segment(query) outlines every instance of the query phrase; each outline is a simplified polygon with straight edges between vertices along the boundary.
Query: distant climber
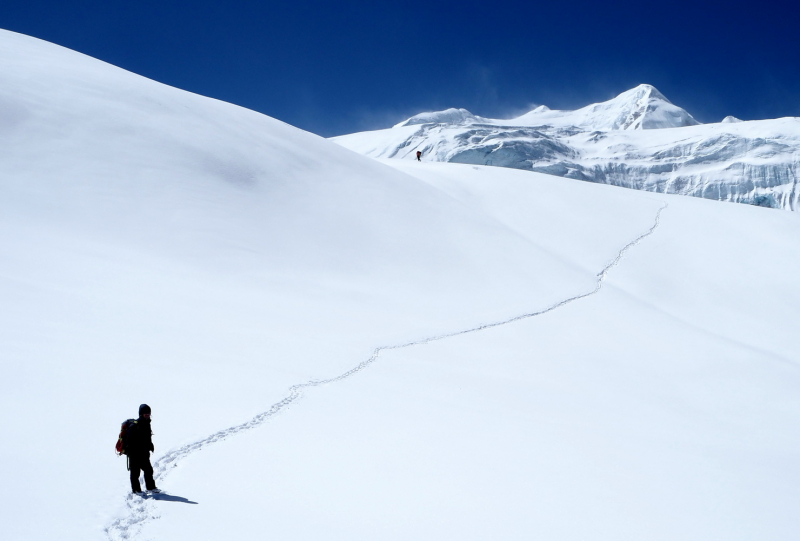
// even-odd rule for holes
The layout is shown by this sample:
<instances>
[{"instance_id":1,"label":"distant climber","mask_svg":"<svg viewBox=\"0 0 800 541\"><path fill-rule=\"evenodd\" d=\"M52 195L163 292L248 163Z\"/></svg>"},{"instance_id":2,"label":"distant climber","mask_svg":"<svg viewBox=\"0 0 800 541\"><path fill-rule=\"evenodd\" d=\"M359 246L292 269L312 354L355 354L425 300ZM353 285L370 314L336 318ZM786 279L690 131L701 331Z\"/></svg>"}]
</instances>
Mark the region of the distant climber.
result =
<instances>
[{"instance_id":1,"label":"distant climber","mask_svg":"<svg viewBox=\"0 0 800 541\"><path fill-rule=\"evenodd\" d=\"M417 161L421 161L421 158L422 152L418 150L417 152L416 150L416 157Z\"/></svg>"},{"instance_id":2,"label":"distant climber","mask_svg":"<svg viewBox=\"0 0 800 541\"><path fill-rule=\"evenodd\" d=\"M123 453L127 455L131 486L133 494L142 494L139 478L140 472L144 473L146 490L158 492L153 475L153 468L150 462L150 452L154 451L154 446L152 442L151 415L151 408L146 403L139 406L139 418L135 420L129 420L127 430L123 430L124 434L123 441Z\"/></svg>"}]
</instances>

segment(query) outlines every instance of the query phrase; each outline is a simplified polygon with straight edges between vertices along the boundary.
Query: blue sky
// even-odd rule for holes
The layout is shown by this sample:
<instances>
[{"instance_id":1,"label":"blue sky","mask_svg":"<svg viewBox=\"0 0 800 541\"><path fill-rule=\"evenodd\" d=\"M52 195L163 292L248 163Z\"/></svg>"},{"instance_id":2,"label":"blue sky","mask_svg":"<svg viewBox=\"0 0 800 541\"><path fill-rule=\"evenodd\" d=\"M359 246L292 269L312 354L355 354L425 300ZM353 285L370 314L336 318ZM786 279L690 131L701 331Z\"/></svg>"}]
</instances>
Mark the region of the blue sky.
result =
<instances>
[{"instance_id":1,"label":"blue sky","mask_svg":"<svg viewBox=\"0 0 800 541\"><path fill-rule=\"evenodd\" d=\"M57 43L167 84L248 107L324 136L384 127L422 111L462 107L482 116L507 117L525 112L534 104L569 109L604 100L640 83L649 83L703 122L717 121L730 114L746 120L800 115L800 49L797 25L800 9L789 3L761 2L569 2L440 1L414 2L313 2L140 0L135 2L10 0L0 3L0 27Z\"/></svg>"}]
</instances>

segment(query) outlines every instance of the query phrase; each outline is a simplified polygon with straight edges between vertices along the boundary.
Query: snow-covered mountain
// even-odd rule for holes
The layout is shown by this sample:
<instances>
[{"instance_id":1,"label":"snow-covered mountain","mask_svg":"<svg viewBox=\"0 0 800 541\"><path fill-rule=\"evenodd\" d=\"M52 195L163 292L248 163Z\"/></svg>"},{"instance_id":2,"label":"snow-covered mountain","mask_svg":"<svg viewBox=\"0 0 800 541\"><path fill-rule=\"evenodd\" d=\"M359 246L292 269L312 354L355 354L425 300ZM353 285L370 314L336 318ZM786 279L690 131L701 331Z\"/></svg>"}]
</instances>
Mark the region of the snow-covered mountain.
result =
<instances>
[{"instance_id":1,"label":"snow-covered mountain","mask_svg":"<svg viewBox=\"0 0 800 541\"><path fill-rule=\"evenodd\" d=\"M47 42L0 30L0 462L5 465L0 506L3 539L32 541L213 540L529 540L707 539L793 541L797 536L800 475L800 358L795 339L800 312L800 225L795 214L612 187L506 168L369 158L255 112L169 87ZM156 479L166 495L131 497L125 460L112 454L120 426L145 401L153 410Z\"/></svg>"},{"instance_id":2,"label":"snow-covered mountain","mask_svg":"<svg viewBox=\"0 0 800 541\"><path fill-rule=\"evenodd\" d=\"M412 159L420 149L428 160L508 167L536 171L565 177L662 193L672 193L793 210L800 208L800 192L797 188L800 157L800 118L743 122L731 116L716 124L700 125L689 113L673 104L651 85L641 85L606 102L595 104L573 111L553 111L542 105L518 118L503 120L478 117L463 109L416 115L390 129L359 133L332 138L339 144L372 157Z\"/></svg>"}]
</instances>

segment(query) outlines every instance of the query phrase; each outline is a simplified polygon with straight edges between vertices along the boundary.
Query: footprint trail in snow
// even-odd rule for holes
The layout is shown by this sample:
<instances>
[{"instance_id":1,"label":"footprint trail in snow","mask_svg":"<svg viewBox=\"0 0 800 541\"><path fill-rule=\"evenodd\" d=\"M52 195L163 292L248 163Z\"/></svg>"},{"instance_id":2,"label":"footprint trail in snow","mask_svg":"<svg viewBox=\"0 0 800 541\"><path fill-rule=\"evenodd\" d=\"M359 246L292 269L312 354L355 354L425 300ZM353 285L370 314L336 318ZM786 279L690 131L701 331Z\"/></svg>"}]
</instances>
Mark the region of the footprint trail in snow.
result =
<instances>
[{"instance_id":1,"label":"footprint trail in snow","mask_svg":"<svg viewBox=\"0 0 800 541\"><path fill-rule=\"evenodd\" d=\"M242 432L258 427L302 397L305 389L337 382L352 376L368 367L375 362L383 351L411 347L483 330L542 315L599 292L607 275L621 260L626 252L654 233L659 225L662 212L669 206L665 203L657 212L653 226L620 249L615 258L604 267L596 276L596 283L594 289L588 292L568 298L539 311L524 314L500 321L481 325L464 330L433 336L418 340L400 344L375 348L370 357L351 369L335 377L322 380L315 380L291 386L287 396L247 422L221 430L207 437L168 452L153 463L155 479L159 485L172 469L176 467L183 458L208 446ZM104 529L110 541L132 540L136 537L146 523L158 517L154 501L129 494L126 500L126 514L115 520Z\"/></svg>"}]
</instances>

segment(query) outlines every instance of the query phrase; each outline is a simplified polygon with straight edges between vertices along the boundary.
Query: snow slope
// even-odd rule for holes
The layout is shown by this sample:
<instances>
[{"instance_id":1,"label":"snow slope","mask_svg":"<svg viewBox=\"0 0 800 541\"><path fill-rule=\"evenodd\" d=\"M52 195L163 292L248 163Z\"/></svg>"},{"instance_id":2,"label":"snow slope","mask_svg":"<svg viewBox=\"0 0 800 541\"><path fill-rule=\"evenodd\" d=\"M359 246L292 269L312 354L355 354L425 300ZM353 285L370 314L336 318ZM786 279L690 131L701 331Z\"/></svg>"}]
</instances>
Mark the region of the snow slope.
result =
<instances>
[{"instance_id":1,"label":"snow slope","mask_svg":"<svg viewBox=\"0 0 800 541\"><path fill-rule=\"evenodd\" d=\"M591 270L617 247L612 240L585 255L575 248L562 256L484 213L476 212L435 187L263 115L173 89L56 46L3 31L0 75L2 192L0 199L0 299L4 307L0 338L3 345L2 433L13 445L2 447L2 461L15 466L12 488L2 496L3 523L14 538L37 539L102 537L128 490L123 461L111 453L120 422L134 414L140 402L153 405L157 452L193 441L269 408L293 384L344 372L376 346L454 330L505 317L552 302L593 281ZM618 207L604 211L609 227L592 232L588 238L621 240L649 221L651 212L617 196ZM90 505L82 495L88 486L96 498Z\"/></svg>"},{"instance_id":2,"label":"snow slope","mask_svg":"<svg viewBox=\"0 0 800 541\"><path fill-rule=\"evenodd\" d=\"M757 526L771 539L790 539L797 528L798 358L793 337L800 291L794 278L800 256L797 215L626 190L508 169L373 160L259 114L158 84L66 49L10 32L0 32L0 324L0 429L9 485L0 498L5 539L108 539L529 538L535 531L554 539L721 538L750 539ZM111 452L120 423L143 401L152 405L159 484L170 494L145 501L130 498L124 463Z\"/></svg>"},{"instance_id":3,"label":"snow slope","mask_svg":"<svg viewBox=\"0 0 800 541\"><path fill-rule=\"evenodd\" d=\"M674 105L651 85L641 85L605 102L591 105L575 111L553 111L543 105L515 119L501 120L476 117L464 109L420 114L390 129L359 133L333 138L337 143L368 156L413 159L419 149L428 160L508 167L649 191L672 193L793 210L800 207L800 192L797 188L800 158L800 118L742 122L727 116L721 123L701 125L686 111Z\"/></svg>"},{"instance_id":4,"label":"snow slope","mask_svg":"<svg viewBox=\"0 0 800 541\"><path fill-rule=\"evenodd\" d=\"M386 161L532 237L567 239L581 236L591 228L551 228L551 213L568 213L570 199L584 211L572 215L573 227L590 220L597 207L581 198L589 193L598 207L611 204L607 198L622 193L651 210L651 221L618 246L620 259L610 258L600 289L587 287L546 312L490 327L381 351L369 368L311 390L284 415L273 417L268 425L187 457L168 479L175 493L207 505L135 508L132 518L161 513L159 521L148 521L144 533L157 539L181 538L188 525L198 538L213 539L235 532L239 539L261 539L265 534L285 539L528 539L533 535L555 540L684 539L794 539L799 523L796 514L800 469L795 458L800 447L800 369L793 329L800 316L800 291L794 278L800 256L796 215L679 197L645 194L510 170L450 164L416 164Z\"/></svg>"}]
</instances>

